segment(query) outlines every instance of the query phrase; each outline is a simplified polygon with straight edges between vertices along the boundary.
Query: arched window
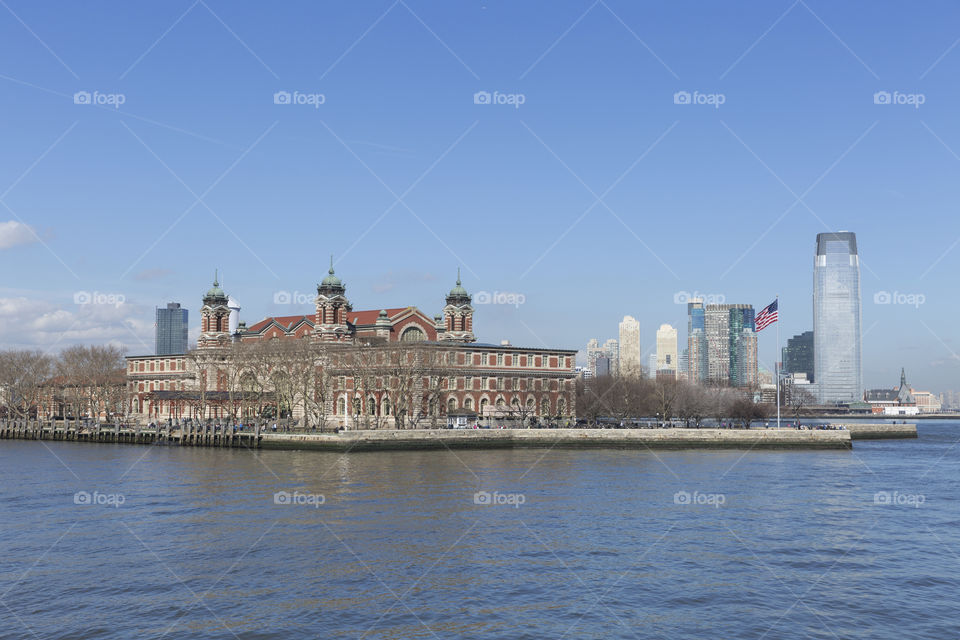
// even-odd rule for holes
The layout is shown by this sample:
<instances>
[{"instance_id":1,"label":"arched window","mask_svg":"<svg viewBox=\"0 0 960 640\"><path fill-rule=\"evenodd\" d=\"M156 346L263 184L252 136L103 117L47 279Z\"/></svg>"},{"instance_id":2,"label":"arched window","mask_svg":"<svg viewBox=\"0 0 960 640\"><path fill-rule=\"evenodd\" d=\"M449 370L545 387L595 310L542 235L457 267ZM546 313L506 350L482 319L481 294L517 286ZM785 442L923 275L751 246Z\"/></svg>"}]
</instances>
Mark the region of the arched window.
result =
<instances>
[{"instance_id":1,"label":"arched window","mask_svg":"<svg viewBox=\"0 0 960 640\"><path fill-rule=\"evenodd\" d=\"M557 411L558 415L566 415L566 405L565 400L562 398L558 400Z\"/></svg>"},{"instance_id":2,"label":"arched window","mask_svg":"<svg viewBox=\"0 0 960 640\"><path fill-rule=\"evenodd\" d=\"M457 402L455 398L449 398L447 403L447 407L448 411L455 411L457 408Z\"/></svg>"},{"instance_id":3,"label":"arched window","mask_svg":"<svg viewBox=\"0 0 960 640\"><path fill-rule=\"evenodd\" d=\"M384 398L382 402L381 413L385 416L390 415L390 402L389 398Z\"/></svg>"},{"instance_id":4,"label":"arched window","mask_svg":"<svg viewBox=\"0 0 960 640\"><path fill-rule=\"evenodd\" d=\"M465 399L464 404L464 408L469 411L472 411L474 406L473 399L469 397Z\"/></svg>"},{"instance_id":5,"label":"arched window","mask_svg":"<svg viewBox=\"0 0 960 640\"><path fill-rule=\"evenodd\" d=\"M336 411L337 415L346 415L346 398L342 397L338 399L337 407Z\"/></svg>"},{"instance_id":6,"label":"arched window","mask_svg":"<svg viewBox=\"0 0 960 640\"><path fill-rule=\"evenodd\" d=\"M426 340L426 335L420 327L414 325L407 328L401 335L400 340L403 342L422 342Z\"/></svg>"},{"instance_id":7,"label":"arched window","mask_svg":"<svg viewBox=\"0 0 960 640\"><path fill-rule=\"evenodd\" d=\"M548 398L543 398L541 401L540 416L546 416L550 415L550 402Z\"/></svg>"},{"instance_id":8,"label":"arched window","mask_svg":"<svg viewBox=\"0 0 960 640\"><path fill-rule=\"evenodd\" d=\"M489 403L488 399L483 397L480 401L480 414L483 415L486 413L486 409Z\"/></svg>"},{"instance_id":9,"label":"arched window","mask_svg":"<svg viewBox=\"0 0 960 640\"><path fill-rule=\"evenodd\" d=\"M377 402L373 397L369 397L367 402L368 408L368 412L370 416L375 416L376 414Z\"/></svg>"}]
</instances>

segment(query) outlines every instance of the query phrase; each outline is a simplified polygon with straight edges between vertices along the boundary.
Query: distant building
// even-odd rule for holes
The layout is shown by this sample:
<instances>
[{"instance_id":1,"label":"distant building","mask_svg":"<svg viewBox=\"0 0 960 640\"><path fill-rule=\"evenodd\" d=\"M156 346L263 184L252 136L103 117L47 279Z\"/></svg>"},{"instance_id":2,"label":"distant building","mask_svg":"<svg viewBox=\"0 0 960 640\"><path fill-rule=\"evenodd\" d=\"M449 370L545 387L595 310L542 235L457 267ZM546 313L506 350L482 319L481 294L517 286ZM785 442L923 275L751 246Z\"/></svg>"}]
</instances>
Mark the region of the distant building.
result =
<instances>
[{"instance_id":1,"label":"distant building","mask_svg":"<svg viewBox=\"0 0 960 640\"><path fill-rule=\"evenodd\" d=\"M875 414L892 415L915 415L920 412L915 397L906 381L905 370L902 369L900 387L892 389L877 389L865 391L864 399L871 407L871 412Z\"/></svg>"},{"instance_id":2,"label":"distant building","mask_svg":"<svg viewBox=\"0 0 960 640\"><path fill-rule=\"evenodd\" d=\"M620 355L620 348L617 339L608 339L603 346L604 354L609 358L609 375L619 375L621 370Z\"/></svg>"},{"instance_id":3,"label":"distant building","mask_svg":"<svg viewBox=\"0 0 960 640\"><path fill-rule=\"evenodd\" d=\"M848 232L817 234L813 290L814 324L814 383L820 404L835 404L857 402L862 398L861 323L861 300L859 259L855 233Z\"/></svg>"},{"instance_id":4,"label":"distant building","mask_svg":"<svg viewBox=\"0 0 960 640\"><path fill-rule=\"evenodd\" d=\"M740 304L706 305L705 312L705 338L706 344L707 378L710 382L737 387L753 387L757 385L757 337L755 331L755 313L752 305Z\"/></svg>"},{"instance_id":5,"label":"distant building","mask_svg":"<svg viewBox=\"0 0 960 640\"><path fill-rule=\"evenodd\" d=\"M595 372L594 377L602 377L612 375L611 370L611 361L609 357L605 355L599 355L595 361Z\"/></svg>"},{"instance_id":6,"label":"distant building","mask_svg":"<svg viewBox=\"0 0 960 640\"><path fill-rule=\"evenodd\" d=\"M640 336L640 323L631 316L625 316L619 324L619 370L621 375L639 377L642 373L642 364Z\"/></svg>"},{"instance_id":7,"label":"distant building","mask_svg":"<svg viewBox=\"0 0 960 640\"><path fill-rule=\"evenodd\" d=\"M656 334L657 351L656 352L656 365L655 369L658 373L662 371L672 371L675 378L679 368L678 355L678 333L676 329L668 324L662 324L659 328Z\"/></svg>"},{"instance_id":8,"label":"distant building","mask_svg":"<svg viewBox=\"0 0 960 640\"><path fill-rule=\"evenodd\" d=\"M590 372L591 376L597 376L596 367L596 361L599 356L604 355L603 350L597 339L590 339L587 344L586 350L587 368Z\"/></svg>"},{"instance_id":9,"label":"distant building","mask_svg":"<svg viewBox=\"0 0 960 640\"><path fill-rule=\"evenodd\" d=\"M697 383L707 382L708 374L708 362L705 323L705 307L702 299L696 298L688 301L688 335L687 352L688 356L687 379L692 382Z\"/></svg>"},{"instance_id":10,"label":"distant building","mask_svg":"<svg viewBox=\"0 0 960 640\"><path fill-rule=\"evenodd\" d=\"M782 372L789 374L804 374L809 382L814 382L814 331L807 331L787 339L787 344L782 350Z\"/></svg>"},{"instance_id":11,"label":"distant building","mask_svg":"<svg viewBox=\"0 0 960 640\"><path fill-rule=\"evenodd\" d=\"M181 308L181 304L172 302L167 304L166 308L156 308L155 355L176 355L188 353L188 310Z\"/></svg>"}]
</instances>

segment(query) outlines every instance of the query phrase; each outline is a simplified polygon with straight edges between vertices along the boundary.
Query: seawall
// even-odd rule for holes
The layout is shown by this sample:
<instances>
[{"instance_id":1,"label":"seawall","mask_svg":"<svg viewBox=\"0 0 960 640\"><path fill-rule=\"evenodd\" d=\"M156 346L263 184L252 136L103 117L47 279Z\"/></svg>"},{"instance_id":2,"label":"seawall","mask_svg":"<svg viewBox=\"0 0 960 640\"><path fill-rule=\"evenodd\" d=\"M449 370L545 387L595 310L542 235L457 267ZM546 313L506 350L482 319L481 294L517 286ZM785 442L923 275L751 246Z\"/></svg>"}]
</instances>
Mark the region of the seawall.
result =
<instances>
[{"instance_id":1,"label":"seawall","mask_svg":"<svg viewBox=\"0 0 960 640\"><path fill-rule=\"evenodd\" d=\"M851 449L851 432L842 430L829 431L701 429L625 429L469 430L426 429L419 430L347 431L335 434L307 434L263 433L259 445L263 449L305 449L340 452L359 451L453 449L563 448L666 449Z\"/></svg>"},{"instance_id":2,"label":"seawall","mask_svg":"<svg viewBox=\"0 0 960 640\"><path fill-rule=\"evenodd\" d=\"M841 423L850 433L851 439L857 440L918 438L917 424L863 423Z\"/></svg>"}]
</instances>

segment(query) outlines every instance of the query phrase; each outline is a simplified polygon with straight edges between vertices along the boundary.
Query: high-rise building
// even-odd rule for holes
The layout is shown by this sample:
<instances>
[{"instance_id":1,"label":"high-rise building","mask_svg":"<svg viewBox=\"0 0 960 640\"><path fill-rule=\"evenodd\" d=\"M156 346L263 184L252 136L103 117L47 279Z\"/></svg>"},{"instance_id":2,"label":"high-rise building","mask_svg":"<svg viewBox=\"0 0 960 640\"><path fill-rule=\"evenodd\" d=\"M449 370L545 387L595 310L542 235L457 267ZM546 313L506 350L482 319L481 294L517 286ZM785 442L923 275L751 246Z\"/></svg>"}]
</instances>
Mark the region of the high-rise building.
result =
<instances>
[{"instance_id":1,"label":"high-rise building","mask_svg":"<svg viewBox=\"0 0 960 640\"><path fill-rule=\"evenodd\" d=\"M596 361L599 356L603 355L603 352L597 339L590 339L587 344L586 350L587 364L587 368L591 373L592 376L598 376L597 372Z\"/></svg>"},{"instance_id":2,"label":"high-rise building","mask_svg":"<svg viewBox=\"0 0 960 640\"><path fill-rule=\"evenodd\" d=\"M656 352L656 371L672 371L676 374L679 366L678 357L678 333L676 329L668 324L662 324L656 334L657 351Z\"/></svg>"},{"instance_id":3,"label":"high-rise building","mask_svg":"<svg viewBox=\"0 0 960 640\"><path fill-rule=\"evenodd\" d=\"M606 354L597 355L595 362L595 377L602 377L611 375L611 360Z\"/></svg>"},{"instance_id":4,"label":"high-rise building","mask_svg":"<svg viewBox=\"0 0 960 640\"><path fill-rule=\"evenodd\" d=\"M168 303L166 308L156 308L155 355L173 355L186 354L188 349L188 309L182 309L180 303Z\"/></svg>"},{"instance_id":5,"label":"high-rise building","mask_svg":"<svg viewBox=\"0 0 960 640\"><path fill-rule=\"evenodd\" d=\"M625 316L619 324L619 371L621 375L636 377L642 376L642 363L640 337L640 323L631 316Z\"/></svg>"},{"instance_id":6,"label":"high-rise building","mask_svg":"<svg viewBox=\"0 0 960 640\"><path fill-rule=\"evenodd\" d=\"M818 233L816 247L813 290L814 334L814 383L817 399L822 404L831 404L857 402L862 398L861 323L861 301L859 259L855 233L850 232Z\"/></svg>"},{"instance_id":7,"label":"high-rise building","mask_svg":"<svg viewBox=\"0 0 960 640\"><path fill-rule=\"evenodd\" d=\"M814 336L813 331L807 331L787 339L787 344L782 350L782 372L788 374L805 374L807 381L815 382L814 369Z\"/></svg>"},{"instance_id":8,"label":"high-rise building","mask_svg":"<svg viewBox=\"0 0 960 640\"><path fill-rule=\"evenodd\" d=\"M591 373L592 377L607 375L616 375L618 372L619 348L617 340L613 339L607 340L602 346L597 339L589 339L586 350L587 356L587 368ZM602 357L607 359L602 368L598 364L598 360Z\"/></svg>"},{"instance_id":9,"label":"high-rise building","mask_svg":"<svg viewBox=\"0 0 960 640\"><path fill-rule=\"evenodd\" d=\"M705 307L702 299L695 298L689 300L687 305L688 311L688 335L687 354L688 358L687 379L692 382L697 383L705 382L708 377L708 365L705 326Z\"/></svg>"},{"instance_id":10,"label":"high-rise building","mask_svg":"<svg viewBox=\"0 0 960 640\"><path fill-rule=\"evenodd\" d=\"M757 338L755 330L755 313L752 305L738 304L706 305L704 314L705 326L706 358L707 380L714 383L740 387L751 387L757 385Z\"/></svg>"},{"instance_id":11,"label":"high-rise building","mask_svg":"<svg viewBox=\"0 0 960 640\"><path fill-rule=\"evenodd\" d=\"M619 375L621 370L620 359L620 348L617 339L608 339L603 346L604 354L610 359L609 368L609 375Z\"/></svg>"}]
</instances>

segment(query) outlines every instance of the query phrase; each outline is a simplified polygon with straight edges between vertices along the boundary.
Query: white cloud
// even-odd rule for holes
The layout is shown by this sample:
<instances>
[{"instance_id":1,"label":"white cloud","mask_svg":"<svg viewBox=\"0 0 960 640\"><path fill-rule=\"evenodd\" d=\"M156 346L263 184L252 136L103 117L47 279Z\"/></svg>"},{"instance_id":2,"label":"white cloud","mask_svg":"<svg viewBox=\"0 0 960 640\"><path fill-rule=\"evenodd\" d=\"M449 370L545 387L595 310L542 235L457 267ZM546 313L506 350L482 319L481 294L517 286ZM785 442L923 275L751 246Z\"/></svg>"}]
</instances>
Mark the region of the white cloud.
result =
<instances>
[{"instance_id":1,"label":"white cloud","mask_svg":"<svg viewBox=\"0 0 960 640\"><path fill-rule=\"evenodd\" d=\"M40 241L34 230L30 226L14 220L5 222L0 222L0 250L8 249L20 245L30 244Z\"/></svg>"},{"instance_id":2,"label":"white cloud","mask_svg":"<svg viewBox=\"0 0 960 640\"><path fill-rule=\"evenodd\" d=\"M63 306L41 300L24 297L0 298L0 323L5 329L0 347L52 348L54 352L72 344L122 344L132 353L151 353L153 349L153 325L151 311L132 304L91 304Z\"/></svg>"}]
</instances>

